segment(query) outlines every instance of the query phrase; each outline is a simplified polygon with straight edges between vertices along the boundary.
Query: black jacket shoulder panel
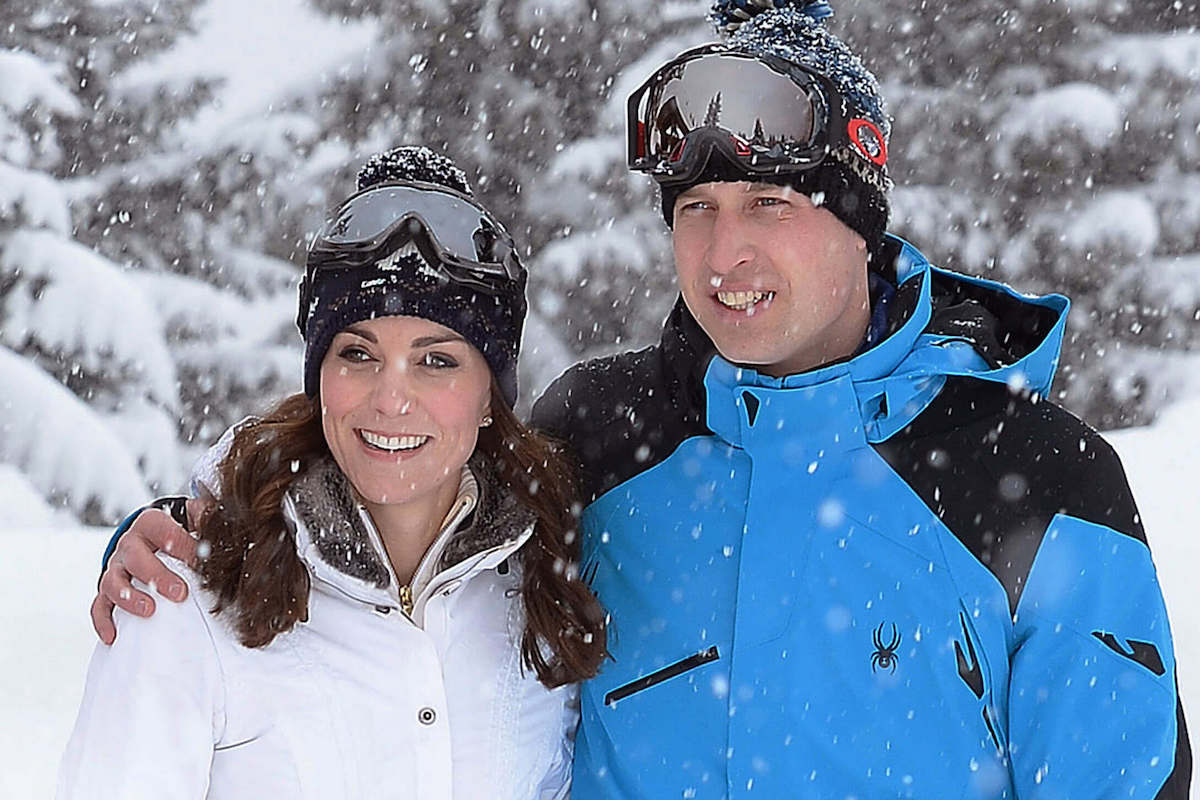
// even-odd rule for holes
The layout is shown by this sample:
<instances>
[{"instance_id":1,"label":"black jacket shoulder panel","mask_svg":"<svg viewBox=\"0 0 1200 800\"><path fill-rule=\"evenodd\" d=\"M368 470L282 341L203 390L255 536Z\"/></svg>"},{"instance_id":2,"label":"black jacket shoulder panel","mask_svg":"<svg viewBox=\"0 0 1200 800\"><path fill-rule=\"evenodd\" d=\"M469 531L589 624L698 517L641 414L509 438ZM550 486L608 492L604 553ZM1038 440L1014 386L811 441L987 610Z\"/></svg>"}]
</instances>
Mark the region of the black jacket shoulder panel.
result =
<instances>
[{"instance_id":1,"label":"black jacket shoulder panel","mask_svg":"<svg viewBox=\"0 0 1200 800\"><path fill-rule=\"evenodd\" d=\"M1099 434L1077 418L1049 401L1010 392L1006 386L970 378L952 378L931 406L893 438L876 446L879 453L1007 590L1011 611L1015 609L1046 528L1057 513L1105 526L1145 542L1145 535L1122 466L1114 450Z\"/></svg>"},{"instance_id":2,"label":"black jacket shoulder panel","mask_svg":"<svg viewBox=\"0 0 1200 800\"><path fill-rule=\"evenodd\" d=\"M533 408L533 425L567 443L578 461L585 498L591 500L666 458L687 437L707 432L700 412L688 390L664 364L663 345L654 345L644 349L596 359L573 366L551 384Z\"/></svg>"}]
</instances>

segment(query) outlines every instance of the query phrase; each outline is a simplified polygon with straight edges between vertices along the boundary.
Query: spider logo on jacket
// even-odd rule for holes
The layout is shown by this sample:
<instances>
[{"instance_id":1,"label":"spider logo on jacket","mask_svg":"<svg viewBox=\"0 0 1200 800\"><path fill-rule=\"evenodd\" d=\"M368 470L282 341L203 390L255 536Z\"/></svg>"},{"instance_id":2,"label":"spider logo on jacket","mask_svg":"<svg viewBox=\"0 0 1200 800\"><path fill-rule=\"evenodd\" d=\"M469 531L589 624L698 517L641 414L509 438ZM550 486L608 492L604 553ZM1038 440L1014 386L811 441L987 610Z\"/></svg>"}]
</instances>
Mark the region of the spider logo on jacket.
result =
<instances>
[{"instance_id":1,"label":"spider logo on jacket","mask_svg":"<svg viewBox=\"0 0 1200 800\"><path fill-rule=\"evenodd\" d=\"M876 672L878 668L889 669L891 673L895 672L898 656L895 652L900 645L902 638L895 623L891 623L891 634L887 643L883 642L884 623L880 623L873 633L873 642L875 650L871 657L872 673Z\"/></svg>"}]
</instances>

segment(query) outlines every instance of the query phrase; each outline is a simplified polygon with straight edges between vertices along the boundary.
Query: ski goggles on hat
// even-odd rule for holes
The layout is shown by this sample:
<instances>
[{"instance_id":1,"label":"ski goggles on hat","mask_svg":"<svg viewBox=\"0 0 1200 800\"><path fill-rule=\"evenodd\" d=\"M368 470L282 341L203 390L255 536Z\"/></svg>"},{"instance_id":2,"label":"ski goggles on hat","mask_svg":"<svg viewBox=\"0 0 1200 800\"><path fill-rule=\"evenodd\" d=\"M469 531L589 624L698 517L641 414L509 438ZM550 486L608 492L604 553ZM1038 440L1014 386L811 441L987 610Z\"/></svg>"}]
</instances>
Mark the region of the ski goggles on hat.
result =
<instances>
[{"instance_id":1,"label":"ski goggles on hat","mask_svg":"<svg viewBox=\"0 0 1200 800\"><path fill-rule=\"evenodd\" d=\"M765 176L809 170L821 164L833 149L850 144L864 157L881 167L886 161L886 147L881 130L867 119L848 119L845 103L829 78L786 60L767 55L750 55L719 45L708 45L685 52L658 70L628 98L628 165L630 169L648 173L661 183L690 182L703 170L713 147L718 149L750 175Z\"/></svg>"},{"instance_id":2,"label":"ski goggles on hat","mask_svg":"<svg viewBox=\"0 0 1200 800\"><path fill-rule=\"evenodd\" d=\"M490 294L510 291L525 274L512 238L503 225L474 199L446 187L415 181L381 184L355 194L341 204L318 233L309 250L305 282L309 292L318 272L369 267L381 270L399 269L404 255L418 255L438 279Z\"/></svg>"}]
</instances>

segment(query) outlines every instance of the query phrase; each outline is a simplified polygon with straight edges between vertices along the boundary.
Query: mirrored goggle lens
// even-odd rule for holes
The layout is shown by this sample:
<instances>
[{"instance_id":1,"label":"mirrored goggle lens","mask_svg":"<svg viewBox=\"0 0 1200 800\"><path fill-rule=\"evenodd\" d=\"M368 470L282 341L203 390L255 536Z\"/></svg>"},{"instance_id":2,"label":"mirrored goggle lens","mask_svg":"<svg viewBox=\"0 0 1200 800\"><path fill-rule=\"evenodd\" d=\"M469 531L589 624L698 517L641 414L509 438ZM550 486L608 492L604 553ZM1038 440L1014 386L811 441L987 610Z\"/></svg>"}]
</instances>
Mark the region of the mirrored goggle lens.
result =
<instances>
[{"instance_id":1,"label":"mirrored goggle lens","mask_svg":"<svg viewBox=\"0 0 1200 800\"><path fill-rule=\"evenodd\" d=\"M395 230L401 220L418 218L441 247L453 258L482 264L504 264L512 250L511 240L500 224L475 205L461 198L434 190L408 186L383 186L353 197L341 206L322 231L320 238L327 245L361 245L370 243Z\"/></svg>"},{"instance_id":2,"label":"mirrored goggle lens","mask_svg":"<svg viewBox=\"0 0 1200 800\"><path fill-rule=\"evenodd\" d=\"M642 87L637 110L637 130L630 155L631 166L645 159L659 160L671 158L689 133L703 127L720 127L750 145L763 150L779 147L781 152L800 152L818 147L827 123L828 108L824 95L815 78L802 73L795 79L779 73L754 58L724 54L711 54L673 64L656 74Z\"/></svg>"}]
</instances>

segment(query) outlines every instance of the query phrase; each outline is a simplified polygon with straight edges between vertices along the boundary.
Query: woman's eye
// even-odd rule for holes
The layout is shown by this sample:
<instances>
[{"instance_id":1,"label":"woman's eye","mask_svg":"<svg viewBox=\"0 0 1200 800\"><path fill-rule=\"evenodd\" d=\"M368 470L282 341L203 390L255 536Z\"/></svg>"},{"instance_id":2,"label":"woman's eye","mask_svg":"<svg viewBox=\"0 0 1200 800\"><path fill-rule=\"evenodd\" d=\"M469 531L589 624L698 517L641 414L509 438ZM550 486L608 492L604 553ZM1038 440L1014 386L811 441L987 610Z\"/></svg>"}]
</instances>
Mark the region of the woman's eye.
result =
<instances>
[{"instance_id":1,"label":"woman's eye","mask_svg":"<svg viewBox=\"0 0 1200 800\"><path fill-rule=\"evenodd\" d=\"M439 353L426 353L421 359L421 365L438 369L443 369L457 367L458 363L454 359L447 355Z\"/></svg>"},{"instance_id":2,"label":"woman's eye","mask_svg":"<svg viewBox=\"0 0 1200 800\"><path fill-rule=\"evenodd\" d=\"M339 351L339 358L356 363L360 363L371 359L371 355L361 347L356 345L351 345L343 348Z\"/></svg>"}]
</instances>

